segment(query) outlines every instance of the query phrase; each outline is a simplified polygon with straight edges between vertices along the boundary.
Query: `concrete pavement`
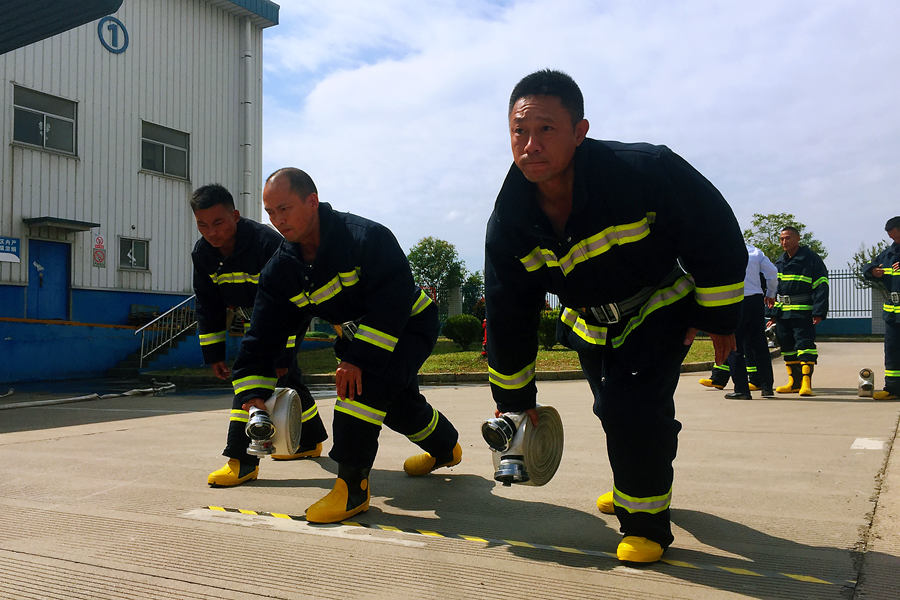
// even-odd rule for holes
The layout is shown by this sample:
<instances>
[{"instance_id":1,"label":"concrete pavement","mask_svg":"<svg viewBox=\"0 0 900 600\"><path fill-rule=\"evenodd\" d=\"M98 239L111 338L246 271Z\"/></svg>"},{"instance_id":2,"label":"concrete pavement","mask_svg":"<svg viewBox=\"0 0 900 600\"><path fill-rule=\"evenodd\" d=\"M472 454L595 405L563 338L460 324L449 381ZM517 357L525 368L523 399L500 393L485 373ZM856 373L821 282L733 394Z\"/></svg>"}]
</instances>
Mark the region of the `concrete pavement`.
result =
<instances>
[{"instance_id":1,"label":"concrete pavement","mask_svg":"<svg viewBox=\"0 0 900 600\"><path fill-rule=\"evenodd\" d=\"M814 382L817 396L727 401L720 392L698 386L701 373L683 374L676 396L681 432L672 510L676 539L661 563L639 569L621 565L613 556L619 537L615 518L597 513L594 498L612 486L602 429L590 410L590 395L585 381L540 382L540 402L559 409L567 437L560 471L548 485L501 487L493 482L490 456L478 426L491 412L490 390L482 384L428 388L425 395L458 426L464 453L462 464L424 478L408 479L400 465L416 448L396 433L385 429L371 479L372 507L348 525L313 526L301 520L306 507L330 490L336 465L329 458L287 462L263 461L259 481L231 489L208 488L206 474L220 465L230 402L227 390L177 391L161 396L99 394L99 398L59 404L21 404L63 398L59 392L17 391L0 402L0 423L0 598L343 598L896 598L900 589L900 458L890 452L896 438L900 403L856 398L856 374L863 366L884 372L880 343L822 343ZM334 400L325 387L318 405L329 430ZM785 373L781 359L775 361L776 382L783 382ZM72 384L73 397L90 395L83 384Z\"/></svg>"}]
</instances>

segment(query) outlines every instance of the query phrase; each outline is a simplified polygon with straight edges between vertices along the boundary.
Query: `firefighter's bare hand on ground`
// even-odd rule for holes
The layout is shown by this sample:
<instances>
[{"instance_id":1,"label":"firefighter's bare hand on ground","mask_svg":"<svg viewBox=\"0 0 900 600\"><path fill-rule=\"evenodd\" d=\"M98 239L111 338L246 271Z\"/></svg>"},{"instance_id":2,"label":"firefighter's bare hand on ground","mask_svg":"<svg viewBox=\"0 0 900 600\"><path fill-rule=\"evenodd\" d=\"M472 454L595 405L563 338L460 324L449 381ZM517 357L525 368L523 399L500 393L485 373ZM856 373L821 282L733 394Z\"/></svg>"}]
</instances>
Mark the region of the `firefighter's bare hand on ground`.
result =
<instances>
[{"instance_id":1,"label":"firefighter's bare hand on ground","mask_svg":"<svg viewBox=\"0 0 900 600\"><path fill-rule=\"evenodd\" d=\"M360 368L343 360L337 367L335 377L336 391L339 398L353 400L358 395L362 395L362 373Z\"/></svg>"},{"instance_id":2,"label":"firefighter's bare hand on ground","mask_svg":"<svg viewBox=\"0 0 900 600\"><path fill-rule=\"evenodd\" d=\"M216 377L223 380L227 380L231 375L231 371L224 361L219 361L212 364L211 367Z\"/></svg>"},{"instance_id":3,"label":"firefighter's bare hand on ground","mask_svg":"<svg viewBox=\"0 0 900 600\"><path fill-rule=\"evenodd\" d=\"M252 406L263 410L267 410L265 404L262 398L256 397L242 404L242 410L249 410Z\"/></svg>"}]
</instances>

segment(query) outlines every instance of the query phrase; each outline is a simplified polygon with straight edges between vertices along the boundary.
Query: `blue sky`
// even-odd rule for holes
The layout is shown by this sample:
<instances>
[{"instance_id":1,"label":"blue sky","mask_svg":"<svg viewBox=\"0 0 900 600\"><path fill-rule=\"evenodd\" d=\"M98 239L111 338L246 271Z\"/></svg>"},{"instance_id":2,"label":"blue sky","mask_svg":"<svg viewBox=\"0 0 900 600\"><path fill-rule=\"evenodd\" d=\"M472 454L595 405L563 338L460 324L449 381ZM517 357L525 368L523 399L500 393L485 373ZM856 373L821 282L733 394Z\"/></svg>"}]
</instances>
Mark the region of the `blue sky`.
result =
<instances>
[{"instance_id":1,"label":"blue sky","mask_svg":"<svg viewBox=\"0 0 900 600\"><path fill-rule=\"evenodd\" d=\"M323 201L389 225L406 251L425 235L453 242L470 271L482 269L484 228L511 158L506 118L509 93L520 77L546 66L569 72L582 87L592 138L665 144L684 157L716 185L731 205L743 229L755 213L793 212L828 249L828 267L841 269L858 247L884 241L883 222L900 212L900 86L898 82L900 3L889 1L668 1L512 0L499 2L398 0L314 2L307 0L281 0L280 24L264 31L263 171L267 173L281 166L296 166L311 173Z\"/></svg>"}]
</instances>

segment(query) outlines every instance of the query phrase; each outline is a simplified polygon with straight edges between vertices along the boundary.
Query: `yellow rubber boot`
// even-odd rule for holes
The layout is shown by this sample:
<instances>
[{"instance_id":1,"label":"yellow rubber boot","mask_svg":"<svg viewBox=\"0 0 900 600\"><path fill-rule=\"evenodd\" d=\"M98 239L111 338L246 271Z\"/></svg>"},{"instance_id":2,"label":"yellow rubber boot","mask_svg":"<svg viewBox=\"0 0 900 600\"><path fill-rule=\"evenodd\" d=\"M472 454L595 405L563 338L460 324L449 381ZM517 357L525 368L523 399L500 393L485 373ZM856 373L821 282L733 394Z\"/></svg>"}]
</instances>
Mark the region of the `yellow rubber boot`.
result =
<instances>
[{"instance_id":1,"label":"yellow rubber boot","mask_svg":"<svg viewBox=\"0 0 900 600\"><path fill-rule=\"evenodd\" d=\"M748 384L750 392L751 391L758 391L760 388L756 385L752 383L750 383Z\"/></svg>"},{"instance_id":2,"label":"yellow rubber boot","mask_svg":"<svg viewBox=\"0 0 900 600\"><path fill-rule=\"evenodd\" d=\"M699 380L700 384L706 387L714 388L719 390L724 389L724 386L716 383L710 378L703 378Z\"/></svg>"},{"instance_id":3,"label":"yellow rubber boot","mask_svg":"<svg viewBox=\"0 0 900 600\"><path fill-rule=\"evenodd\" d=\"M259 465L243 464L237 459L232 458L221 468L209 474L208 479L208 484L213 487L233 487L249 481L257 479L259 471Z\"/></svg>"},{"instance_id":4,"label":"yellow rubber boot","mask_svg":"<svg viewBox=\"0 0 900 600\"><path fill-rule=\"evenodd\" d=\"M815 364L806 362L805 363L801 363L802 377L801 385L799 391L799 396L814 396L811 386L811 380Z\"/></svg>"},{"instance_id":5,"label":"yellow rubber boot","mask_svg":"<svg viewBox=\"0 0 900 600\"><path fill-rule=\"evenodd\" d=\"M428 474L437 468L455 466L461 462L462 453L461 446L457 443L451 451L449 459L445 459L439 463L437 459L427 452L409 457L405 462L403 467L405 472L410 476L422 476Z\"/></svg>"},{"instance_id":6,"label":"yellow rubber boot","mask_svg":"<svg viewBox=\"0 0 900 600\"><path fill-rule=\"evenodd\" d=\"M320 457L322 452L322 444L321 442L312 448L305 450L301 448L295 454L279 455L271 455L272 460L295 460L299 459Z\"/></svg>"},{"instance_id":7,"label":"yellow rubber boot","mask_svg":"<svg viewBox=\"0 0 900 600\"><path fill-rule=\"evenodd\" d=\"M774 390L778 393L796 393L800 391L801 377L800 366L799 362L789 362L785 364L788 374L788 382L784 385L778 387Z\"/></svg>"},{"instance_id":8,"label":"yellow rubber boot","mask_svg":"<svg viewBox=\"0 0 900 600\"><path fill-rule=\"evenodd\" d=\"M660 544L646 538L637 536L626 536L619 544L617 548L617 557L621 562L640 563L650 563L658 561L661 558L664 551Z\"/></svg>"},{"instance_id":9,"label":"yellow rubber boot","mask_svg":"<svg viewBox=\"0 0 900 600\"><path fill-rule=\"evenodd\" d=\"M615 514L613 495L612 490L599 496L596 501L596 504L599 511L604 514Z\"/></svg>"},{"instance_id":10,"label":"yellow rubber boot","mask_svg":"<svg viewBox=\"0 0 900 600\"><path fill-rule=\"evenodd\" d=\"M896 395L889 391L885 390L878 390L873 393L873 399L878 400L893 400L900 399L900 396Z\"/></svg>"},{"instance_id":11,"label":"yellow rubber boot","mask_svg":"<svg viewBox=\"0 0 900 600\"><path fill-rule=\"evenodd\" d=\"M364 468L339 465L338 476L332 489L327 495L310 506L306 512L306 521L313 523L329 523L340 522L369 509L370 495L368 477L370 468Z\"/></svg>"}]
</instances>

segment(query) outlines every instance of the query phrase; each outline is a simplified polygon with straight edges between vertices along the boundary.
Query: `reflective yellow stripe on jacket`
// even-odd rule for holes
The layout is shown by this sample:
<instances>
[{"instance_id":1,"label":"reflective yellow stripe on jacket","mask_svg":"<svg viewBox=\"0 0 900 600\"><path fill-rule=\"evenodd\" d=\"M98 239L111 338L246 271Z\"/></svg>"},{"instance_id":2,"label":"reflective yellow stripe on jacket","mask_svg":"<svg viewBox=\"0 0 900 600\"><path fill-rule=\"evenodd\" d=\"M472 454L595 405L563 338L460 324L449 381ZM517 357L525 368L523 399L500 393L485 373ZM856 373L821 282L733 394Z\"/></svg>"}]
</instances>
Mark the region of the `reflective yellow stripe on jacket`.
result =
<instances>
[{"instance_id":1,"label":"reflective yellow stripe on jacket","mask_svg":"<svg viewBox=\"0 0 900 600\"><path fill-rule=\"evenodd\" d=\"M520 260L529 272L535 271L545 266L552 267L559 267L564 275L568 275L578 264L604 253L614 246L638 241L650 234L650 214L639 221L627 224L610 226L596 234L578 242L562 258L557 258L553 251L545 248L537 247Z\"/></svg>"},{"instance_id":2,"label":"reflective yellow stripe on jacket","mask_svg":"<svg viewBox=\"0 0 900 600\"><path fill-rule=\"evenodd\" d=\"M295 305L301 308L309 304L321 304L334 297L345 288L350 287L359 282L358 267L356 270L348 272L340 272L326 284L311 293L303 291L290 299Z\"/></svg>"},{"instance_id":3,"label":"reflective yellow stripe on jacket","mask_svg":"<svg viewBox=\"0 0 900 600\"><path fill-rule=\"evenodd\" d=\"M247 283L258 284L259 280L259 273L253 274L242 272L233 272L231 273L221 273L219 274L213 273L209 275L213 282L218 285L227 284L234 284Z\"/></svg>"},{"instance_id":4,"label":"reflective yellow stripe on jacket","mask_svg":"<svg viewBox=\"0 0 900 600\"><path fill-rule=\"evenodd\" d=\"M695 289L695 297L698 304L705 307L719 307L739 303L743 300L744 292L744 283L742 281L734 284L710 287L703 287L697 286Z\"/></svg>"}]
</instances>

